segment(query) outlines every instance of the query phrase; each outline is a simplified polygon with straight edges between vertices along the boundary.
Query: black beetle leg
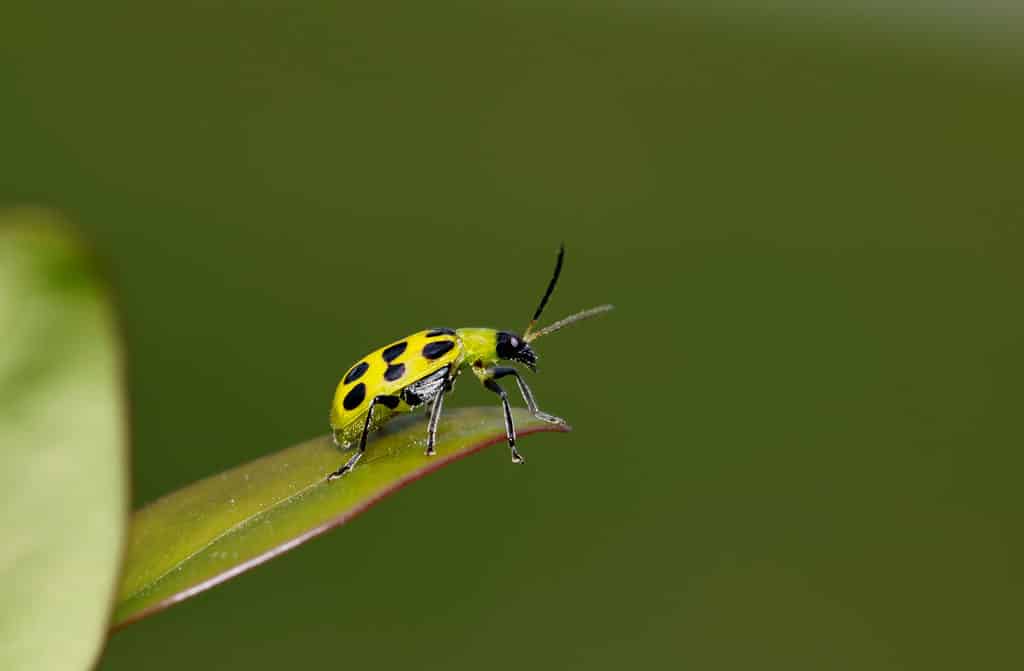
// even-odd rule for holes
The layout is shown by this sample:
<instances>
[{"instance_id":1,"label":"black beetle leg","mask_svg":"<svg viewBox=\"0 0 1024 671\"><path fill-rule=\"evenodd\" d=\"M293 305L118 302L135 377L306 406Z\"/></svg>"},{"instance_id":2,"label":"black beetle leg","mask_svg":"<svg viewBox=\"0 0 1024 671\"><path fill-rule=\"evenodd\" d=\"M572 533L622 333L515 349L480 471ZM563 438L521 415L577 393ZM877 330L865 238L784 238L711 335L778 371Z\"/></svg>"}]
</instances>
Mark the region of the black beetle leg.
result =
<instances>
[{"instance_id":1,"label":"black beetle leg","mask_svg":"<svg viewBox=\"0 0 1024 671\"><path fill-rule=\"evenodd\" d=\"M328 476L327 480L330 481L340 478L345 474L353 470L365 451L373 411L378 402L393 408L398 405L398 397L387 395L380 395L374 397L371 401L368 408L360 441L358 452L348 459L348 461L339 469Z\"/></svg>"},{"instance_id":2,"label":"black beetle leg","mask_svg":"<svg viewBox=\"0 0 1024 671\"><path fill-rule=\"evenodd\" d=\"M516 435L507 394L498 383L491 379L487 379L483 383L486 388L500 396L502 401L507 437L513 463L520 464L525 461L516 448Z\"/></svg>"},{"instance_id":3,"label":"black beetle leg","mask_svg":"<svg viewBox=\"0 0 1024 671\"><path fill-rule=\"evenodd\" d=\"M522 378L518 370L512 367L496 367L492 369L492 379L498 379L510 375L514 376L520 391L529 410L536 418L553 424L566 424L565 420L540 410L531 390Z\"/></svg>"},{"instance_id":4,"label":"black beetle leg","mask_svg":"<svg viewBox=\"0 0 1024 671\"><path fill-rule=\"evenodd\" d=\"M429 413L427 445L425 454L432 457L435 453L436 436L437 429L441 414L445 393L443 388L432 401Z\"/></svg>"}]
</instances>

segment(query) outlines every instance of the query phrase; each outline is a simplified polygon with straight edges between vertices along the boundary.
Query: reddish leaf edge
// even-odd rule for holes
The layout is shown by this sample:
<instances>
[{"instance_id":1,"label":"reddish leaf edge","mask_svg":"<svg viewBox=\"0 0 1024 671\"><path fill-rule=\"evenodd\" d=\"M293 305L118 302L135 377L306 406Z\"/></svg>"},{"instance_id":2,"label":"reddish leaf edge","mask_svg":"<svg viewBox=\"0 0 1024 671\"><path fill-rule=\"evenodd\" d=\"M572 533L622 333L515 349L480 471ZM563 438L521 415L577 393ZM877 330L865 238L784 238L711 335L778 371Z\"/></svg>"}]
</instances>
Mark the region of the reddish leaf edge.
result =
<instances>
[{"instance_id":1,"label":"reddish leaf edge","mask_svg":"<svg viewBox=\"0 0 1024 671\"><path fill-rule=\"evenodd\" d=\"M343 525L355 518L385 498L412 483L454 462L477 453L488 447L505 441L505 435L498 434L469 448L444 457L412 472L406 477L396 482L394 486L384 490L343 514L335 517L282 544L227 570L152 605L111 626L108 633L114 633L129 625L158 613L251 570L309 541ZM519 437L545 432L568 432L572 430L568 424L550 424L527 428L517 433Z\"/></svg>"}]
</instances>

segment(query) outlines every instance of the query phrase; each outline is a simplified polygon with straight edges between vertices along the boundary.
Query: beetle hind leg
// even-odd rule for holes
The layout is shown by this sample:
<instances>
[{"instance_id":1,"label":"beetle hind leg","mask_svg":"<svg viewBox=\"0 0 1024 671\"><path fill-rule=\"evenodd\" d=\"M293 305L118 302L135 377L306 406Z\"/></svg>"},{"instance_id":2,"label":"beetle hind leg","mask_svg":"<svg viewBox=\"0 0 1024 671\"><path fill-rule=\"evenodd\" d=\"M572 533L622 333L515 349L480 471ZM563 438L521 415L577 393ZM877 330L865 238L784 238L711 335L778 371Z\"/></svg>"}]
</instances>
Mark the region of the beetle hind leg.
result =
<instances>
[{"instance_id":1,"label":"beetle hind leg","mask_svg":"<svg viewBox=\"0 0 1024 671\"><path fill-rule=\"evenodd\" d=\"M355 453L342 467L328 475L327 480L329 482L337 479L354 469L356 465L364 453L360 451Z\"/></svg>"},{"instance_id":2,"label":"beetle hind leg","mask_svg":"<svg viewBox=\"0 0 1024 671\"><path fill-rule=\"evenodd\" d=\"M395 408L398 403L398 397L389 395L380 395L374 397L371 401L367 411L359 446L358 452L351 456L348 460L342 467L328 475L327 480L329 482L337 479L349 472L353 470L365 452L368 434L369 432L374 409L378 403L386 406L390 408Z\"/></svg>"}]
</instances>

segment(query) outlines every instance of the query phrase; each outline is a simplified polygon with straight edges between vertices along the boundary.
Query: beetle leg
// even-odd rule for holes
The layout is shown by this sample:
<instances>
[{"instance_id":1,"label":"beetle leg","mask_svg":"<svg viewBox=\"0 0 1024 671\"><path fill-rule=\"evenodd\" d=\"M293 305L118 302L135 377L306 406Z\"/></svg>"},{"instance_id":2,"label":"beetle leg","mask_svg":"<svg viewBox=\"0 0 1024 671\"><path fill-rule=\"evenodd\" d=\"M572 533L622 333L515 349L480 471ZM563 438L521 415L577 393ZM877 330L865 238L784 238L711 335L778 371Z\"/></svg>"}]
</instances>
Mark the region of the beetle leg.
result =
<instances>
[{"instance_id":1,"label":"beetle leg","mask_svg":"<svg viewBox=\"0 0 1024 671\"><path fill-rule=\"evenodd\" d=\"M428 431L426 452L426 456L433 456L435 453L436 433L442 409L445 393L444 389L436 395L433 400L429 412Z\"/></svg>"},{"instance_id":2,"label":"beetle leg","mask_svg":"<svg viewBox=\"0 0 1024 671\"><path fill-rule=\"evenodd\" d=\"M520 391L529 410L536 418L553 424L566 424L565 420L540 410L534 397L532 392L520 375L519 371L513 367L493 367L491 378L496 379L510 375L514 376Z\"/></svg>"},{"instance_id":3,"label":"beetle leg","mask_svg":"<svg viewBox=\"0 0 1024 671\"><path fill-rule=\"evenodd\" d=\"M450 375L452 365L448 365L445 370L446 377L444 385L438 393L432 400L430 406L427 411L428 421L428 438L426 452L426 456L431 456L435 455L436 434L442 408L444 395L452 390L453 386L454 376Z\"/></svg>"},{"instance_id":4,"label":"beetle leg","mask_svg":"<svg viewBox=\"0 0 1024 671\"><path fill-rule=\"evenodd\" d=\"M371 401L368 408L360 441L358 452L353 455L348 460L342 467L328 476L327 480L330 481L340 478L345 474L353 470L365 451L373 411L378 402L394 408L398 401L397 397L386 395L380 395L374 397Z\"/></svg>"},{"instance_id":5,"label":"beetle leg","mask_svg":"<svg viewBox=\"0 0 1024 671\"><path fill-rule=\"evenodd\" d=\"M486 388L500 396L502 401L507 437L511 453L513 463L520 464L525 461L516 448L516 435L507 394L498 383L491 379L487 379L482 382Z\"/></svg>"}]
</instances>

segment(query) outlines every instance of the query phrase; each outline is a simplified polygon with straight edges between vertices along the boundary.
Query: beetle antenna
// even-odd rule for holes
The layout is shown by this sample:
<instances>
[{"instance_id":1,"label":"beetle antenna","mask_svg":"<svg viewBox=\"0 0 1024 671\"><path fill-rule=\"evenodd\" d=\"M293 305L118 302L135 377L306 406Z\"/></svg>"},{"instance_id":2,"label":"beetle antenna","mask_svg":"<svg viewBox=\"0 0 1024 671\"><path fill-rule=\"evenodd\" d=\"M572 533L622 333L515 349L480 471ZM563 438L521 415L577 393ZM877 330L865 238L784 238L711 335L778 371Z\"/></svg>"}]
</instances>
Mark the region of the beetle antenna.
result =
<instances>
[{"instance_id":1,"label":"beetle antenna","mask_svg":"<svg viewBox=\"0 0 1024 671\"><path fill-rule=\"evenodd\" d=\"M533 328L540 317L552 293L559 278L563 265L565 250L564 241L560 246L553 275L543 296L522 338L528 342L532 339L531 334Z\"/></svg>"},{"instance_id":2,"label":"beetle antenna","mask_svg":"<svg viewBox=\"0 0 1024 671\"><path fill-rule=\"evenodd\" d=\"M605 304L576 313L553 323L535 332L529 333L523 336L523 340L528 343L542 336L550 334L578 321L584 320L602 313L612 310L614 306L609 304Z\"/></svg>"}]
</instances>

